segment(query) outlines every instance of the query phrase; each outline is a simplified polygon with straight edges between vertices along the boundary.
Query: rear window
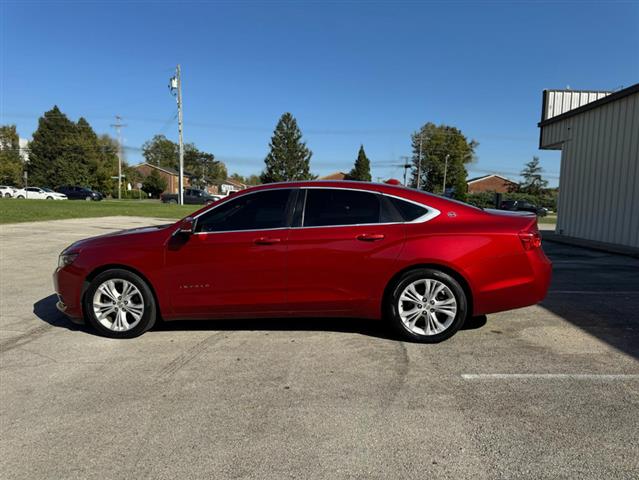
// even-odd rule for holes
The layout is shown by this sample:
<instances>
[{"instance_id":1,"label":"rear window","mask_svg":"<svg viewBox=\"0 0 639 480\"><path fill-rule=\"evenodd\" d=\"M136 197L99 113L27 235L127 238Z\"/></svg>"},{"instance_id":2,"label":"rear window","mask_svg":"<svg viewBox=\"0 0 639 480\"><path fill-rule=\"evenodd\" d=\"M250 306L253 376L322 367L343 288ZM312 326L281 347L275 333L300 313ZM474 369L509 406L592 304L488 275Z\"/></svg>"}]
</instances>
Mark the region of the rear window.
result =
<instances>
[{"instance_id":1,"label":"rear window","mask_svg":"<svg viewBox=\"0 0 639 480\"><path fill-rule=\"evenodd\" d=\"M399 212L405 221L409 222L415 220L420 217L426 214L429 210L424 206L418 205L414 203L406 201L393 197L387 197L391 201L393 205Z\"/></svg>"}]
</instances>

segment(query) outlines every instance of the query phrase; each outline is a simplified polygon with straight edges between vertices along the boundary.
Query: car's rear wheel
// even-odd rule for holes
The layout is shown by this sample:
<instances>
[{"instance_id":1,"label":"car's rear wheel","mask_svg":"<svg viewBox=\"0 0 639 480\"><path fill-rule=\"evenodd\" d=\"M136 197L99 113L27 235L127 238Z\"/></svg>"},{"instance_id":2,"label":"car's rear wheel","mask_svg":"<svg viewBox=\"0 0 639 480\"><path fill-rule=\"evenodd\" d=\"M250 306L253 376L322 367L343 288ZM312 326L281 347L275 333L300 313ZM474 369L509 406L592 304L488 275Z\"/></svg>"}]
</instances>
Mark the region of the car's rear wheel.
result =
<instances>
[{"instance_id":1,"label":"car's rear wheel","mask_svg":"<svg viewBox=\"0 0 639 480\"><path fill-rule=\"evenodd\" d=\"M156 306L152 291L145 281L137 275L127 270L119 269L112 269L101 273L92 280L85 294L84 309L88 322L102 335L112 338L132 338L140 335L152 327L156 319Z\"/></svg>"},{"instance_id":2,"label":"car's rear wheel","mask_svg":"<svg viewBox=\"0 0 639 480\"><path fill-rule=\"evenodd\" d=\"M85 199L85 201L90 201L92 200L91 196L86 196Z\"/></svg>"},{"instance_id":3,"label":"car's rear wheel","mask_svg":"<svg viewBox=\"0 0 639 480\"><path fill-rule=\"evenodd\" d=\"M48 197L47 195L46 200L53 200L53 197L49 196Z\"/></svg>"},{"instance_id":4,"label":"car's rear wheel","mask_svg":"<svg viewBox=\"0 0 639 480\"><path fill-rule=\"evenodd\" d=\"M426 343L436 343L451 337L460 329L466 319L468 302L464 290L456 279L446 273L433 269L416 269L404 273L395 284L387 300L386 308L388 316L394 329L404 338L409 340Z\"/></svg>"},{"instance_id":5,"label":"car's rear wheel","mask_svg":"<svg viewBox=\"0 0 639 480\"><path fill-rule=\"evenodd\" d=\"M18 199L24 199L26 198L22 195L18 195L17 198Z\"/></svg>"},{"instance_id":6,"label":"car's rear wheel","mask_svg":"<svg viewBox=\"0 0 639 480\"><path fill-rule=\"evenodd\" d=\"M171 204L176 204L178 203L176 199L170 199L168 203Z\"/></svg>"}]
</instances>

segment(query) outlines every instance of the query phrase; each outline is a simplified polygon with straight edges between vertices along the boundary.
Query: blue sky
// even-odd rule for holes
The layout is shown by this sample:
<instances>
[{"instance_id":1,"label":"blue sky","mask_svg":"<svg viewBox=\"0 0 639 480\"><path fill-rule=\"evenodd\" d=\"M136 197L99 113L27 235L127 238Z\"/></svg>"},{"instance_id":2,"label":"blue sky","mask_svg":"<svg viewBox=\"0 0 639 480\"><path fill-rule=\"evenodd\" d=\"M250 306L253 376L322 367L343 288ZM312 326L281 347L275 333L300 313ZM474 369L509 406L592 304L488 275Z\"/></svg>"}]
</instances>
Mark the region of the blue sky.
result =
<instances>
[{"instance_id":1,"label":"blue sky","mask_svg":"<svg viewBox=\"0 0 639 480\"><path fill-rule=\"evenodd\" d=\"M477 162L469 168L472 176L497 171L513 177L533 155L539 155L553 185L557 182L560 152L538 150L538 127L543 88L560 88L613 90L639 82L639 2L454 1L446 2L387 1L302 2L108 1L87 2L71 1L0 1L1 35L1 123L16 123L22 137L30 137L37 125L37 117L56 104L74 120L85 115L98 133L111 133L115 114L123 115L125 145L138 147L158 132L176 140L175 103L166 86L177 62L183 68L185 139L226 162L230 172L248 174L261 172L270 136L279 116L287 110L295 115L313 154L311 169L319 175L350 168L362 143L373 165L373 177L401 177L400 156L410 154L410 134L427 121L452 124L480 143ZM130 164L141 161L141 155L130 149L127 154Z\"/></svg>"}]
</instances>

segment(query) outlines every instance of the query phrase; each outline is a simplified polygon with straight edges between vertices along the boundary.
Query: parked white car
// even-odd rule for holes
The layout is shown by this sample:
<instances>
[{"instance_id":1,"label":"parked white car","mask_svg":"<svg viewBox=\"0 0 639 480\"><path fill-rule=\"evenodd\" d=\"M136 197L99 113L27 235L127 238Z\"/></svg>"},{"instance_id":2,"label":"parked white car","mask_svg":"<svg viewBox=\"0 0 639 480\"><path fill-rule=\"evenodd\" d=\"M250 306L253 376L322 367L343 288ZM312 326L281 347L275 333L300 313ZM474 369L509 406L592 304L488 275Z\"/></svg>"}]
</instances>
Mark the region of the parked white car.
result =
<instances>
[{"instance_id":1,"label":"parked white car","mask_svg":"<svg viewBox=\"0 0 639 480\"><path fill-rule=\"evenodd\" d=\"M0 198L11 198L15 196L15 194L14 196L16 190L14 187L8 186L0 186Z\"/></svg>"},{"instance_id":2,"label":"parked white car","mask_svg":"<svg viewBox=\"0 0 639 480\"><path fill-rule=\"evenodd\" d=\"M21 199L35 199L58 200L66 200L67 196L63 194L55 192L52 190L47 188L31 187L26 188L17 190L14 195L14 198Z\"/></svg>"}]
</instances>

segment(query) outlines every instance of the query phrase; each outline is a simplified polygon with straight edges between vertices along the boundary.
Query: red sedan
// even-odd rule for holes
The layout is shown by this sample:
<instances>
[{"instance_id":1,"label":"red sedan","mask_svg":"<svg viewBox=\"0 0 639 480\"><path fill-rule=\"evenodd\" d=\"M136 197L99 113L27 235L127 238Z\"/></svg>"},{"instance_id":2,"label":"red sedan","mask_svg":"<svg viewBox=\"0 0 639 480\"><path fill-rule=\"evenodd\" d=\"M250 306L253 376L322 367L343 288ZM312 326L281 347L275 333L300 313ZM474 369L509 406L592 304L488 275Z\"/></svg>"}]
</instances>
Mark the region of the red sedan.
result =
<instances>
[{"instance_id":1,"label":"red sedan","mask_svg":"<svg viewBox=\"0 0 639 480\"><path fill-rule=\"evenodd\" d=\"M387 320L406 339L433 343L450 337L462 326L467 317L531 305L543 299L550 283L551 265L542 249L535 216L484 210L444 198L401 187L358 182L317 182L273 184L252 188L210 205L173 225L129 230L76 242L62 252L54 277L59 309L76 321L86 320L102 335L118 338L134 337L151 328L158 316L165 320L264 317L353 317Z\"/></svg>"}]
</instances>

